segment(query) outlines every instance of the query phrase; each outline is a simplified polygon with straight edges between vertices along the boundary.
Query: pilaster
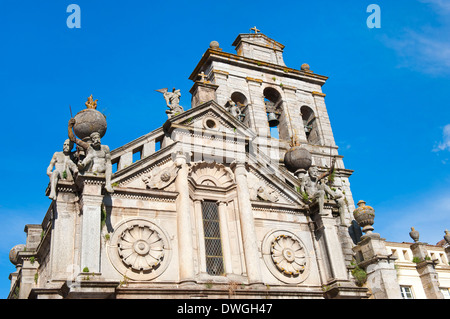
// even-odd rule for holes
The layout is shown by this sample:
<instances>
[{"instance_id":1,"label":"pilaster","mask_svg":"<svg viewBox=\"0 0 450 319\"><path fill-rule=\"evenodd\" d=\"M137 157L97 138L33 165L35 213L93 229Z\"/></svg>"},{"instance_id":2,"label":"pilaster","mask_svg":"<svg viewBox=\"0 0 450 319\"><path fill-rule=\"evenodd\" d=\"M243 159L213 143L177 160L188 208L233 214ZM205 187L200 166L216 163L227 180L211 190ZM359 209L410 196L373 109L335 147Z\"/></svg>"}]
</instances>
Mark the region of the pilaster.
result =
<instances>
[{"instance_id":1,"label":"pilaster","mask_svg":"<svg viewBox=\"0 0 450 319\"><path fill-rule=\"evenodd\" d=\"M262 276L260 266L260 264L255 227L247 180L247 171L244 163L233 163L232 168L234 171L237 188L240 221L241 227L245 261L248 279L250 284L257 284L262 283Z\"/></svg>"},{"instance_id":2,"label":"pilaster","mask_svg":"<svg viewBox=\"0 0 450 319\"><path fill-rule=\"evenodd\" d=\"M179 194L176 200L178 245L179 267L180 282L186 283L187 282L195 282L194 262L193 235L191 220L190 201L188 179L188 168L187 164L186 153L179 151L175 156L175 164L179 169L175 182L176 189Z\"/></svg>"}]
</instances>

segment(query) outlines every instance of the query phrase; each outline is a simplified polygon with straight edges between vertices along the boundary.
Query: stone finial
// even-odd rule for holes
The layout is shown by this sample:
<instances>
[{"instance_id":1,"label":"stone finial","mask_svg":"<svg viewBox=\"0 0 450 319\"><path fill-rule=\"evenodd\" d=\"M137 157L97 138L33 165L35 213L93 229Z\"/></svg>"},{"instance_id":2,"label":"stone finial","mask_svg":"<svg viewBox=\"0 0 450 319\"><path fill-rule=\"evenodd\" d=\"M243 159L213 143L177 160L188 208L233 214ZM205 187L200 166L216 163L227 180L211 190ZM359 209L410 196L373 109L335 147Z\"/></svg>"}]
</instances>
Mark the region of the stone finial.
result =
<instances>
[{"instance_id":1,"label":"stone finial","mask_svg":"<svg viewBox=\"0 0 450 319\"><path fill-rule=\"evenodd\" d=\"M211 41L209 46L210 46L211 49L216 49L216 50L220 48L219 46L219 42L217 41Z\"/></svg>"},{"instance_id":2,"label":"stone finial","mask_svg":"<svg viewBox=\"0 0 450 319\"><path fill-rule=\"evenodd\" d=\"M367 236L371 237L376 234L371 232L375 229L371 226L374 224L375 213L373 212L375 211L371 206L367 206L365 201L361 200L357 203L358 207L354 210L353 215L359 226L363 228L362 230L365 234L365 236Z\"/></svg>"},{"instance_id":3,"label":"stone finial","mask_svg":"<svg viewBox=\"0 0 450 319\"><path fill-rule=\"evenodd\" d=\"M301 70L308 71L310 70L310 68L309 64L305 63L301 65Z\"/></svg>"},{"instance_id":4,"label":"stone finial","mask_svg":"<svg viewBox=\"0 0 450 319\"><path fill-rule=\"evenodd\" d=\"M416 231L414 227L411 227L411 232L409 234L410 236L414 241L416 244L419 240L419 235L420 235L418 231Z\"/></svg>"}]
</instances>

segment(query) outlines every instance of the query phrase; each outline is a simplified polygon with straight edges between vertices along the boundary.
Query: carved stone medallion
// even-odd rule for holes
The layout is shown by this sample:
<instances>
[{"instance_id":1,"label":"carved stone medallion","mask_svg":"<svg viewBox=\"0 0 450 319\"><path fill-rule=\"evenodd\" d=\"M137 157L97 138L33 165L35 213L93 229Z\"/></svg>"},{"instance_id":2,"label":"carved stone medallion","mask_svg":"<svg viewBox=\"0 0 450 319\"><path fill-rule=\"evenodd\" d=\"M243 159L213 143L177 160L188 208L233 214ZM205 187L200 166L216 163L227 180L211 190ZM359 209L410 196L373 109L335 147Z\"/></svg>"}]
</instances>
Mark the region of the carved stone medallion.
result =
<instances>
[{"instance_id":1,"label":"carved stone medallion","mask_svg":"<svg viewBox=\"0 0 450 319\"><path fill-rule=\"evenodd\" d=\"M264 262L269 270L276 278L285 283L296 284L303 282L309 275L310 258L305 246L298 236L289 231L283 230L275 230L267 234L262 241L262 249Z\"/></svg>"},{"instance_id":2,"label":"carved stone medallion","mask_svg":"<svg viewBox=\"0 0 450 319\"><path fill-rule=\"evenodd\" d=\"M170 243L167 236L161 228L144 218L133 218L122 222L117 226L107 246L108 255L111 262L117 271L128 278L134 280L150 280L155 278L165 271L168 265L171 255Z\"/></svg>"}]
</instances>

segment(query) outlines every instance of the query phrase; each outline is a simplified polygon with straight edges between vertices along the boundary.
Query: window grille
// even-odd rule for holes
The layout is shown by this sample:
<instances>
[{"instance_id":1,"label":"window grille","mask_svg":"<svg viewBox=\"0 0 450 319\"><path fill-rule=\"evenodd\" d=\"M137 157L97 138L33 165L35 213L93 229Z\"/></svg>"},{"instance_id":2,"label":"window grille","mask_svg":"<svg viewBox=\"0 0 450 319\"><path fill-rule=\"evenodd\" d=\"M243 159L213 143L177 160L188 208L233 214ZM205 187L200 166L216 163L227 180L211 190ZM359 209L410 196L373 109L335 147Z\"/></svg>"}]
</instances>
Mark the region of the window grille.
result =
<instances>
[{"instance_id":1,"label":"window grille","mask_svg":"<svg viewBox=\"0 0 450 319\"><path fill-rule=\"evenodd\" d=\"M402 298L405 299L414 299L414 297L412 293L412 290L410 286L400 286Z\"/></svg>"},{"instance_id":2,"label":"window grille","mask_svg":"<svg viewBox=\"0 0 450 319\"><path fill-rule=\"evenodd\" d=\"M222 252L221 241L220 227L219 220L218 207L216 202L212 201L202 201L202 209L203 225L205 242L206 262L206 269L208 274L213 275L220 275L224 274L223 256Z\"/></svg>"}]
</instances>

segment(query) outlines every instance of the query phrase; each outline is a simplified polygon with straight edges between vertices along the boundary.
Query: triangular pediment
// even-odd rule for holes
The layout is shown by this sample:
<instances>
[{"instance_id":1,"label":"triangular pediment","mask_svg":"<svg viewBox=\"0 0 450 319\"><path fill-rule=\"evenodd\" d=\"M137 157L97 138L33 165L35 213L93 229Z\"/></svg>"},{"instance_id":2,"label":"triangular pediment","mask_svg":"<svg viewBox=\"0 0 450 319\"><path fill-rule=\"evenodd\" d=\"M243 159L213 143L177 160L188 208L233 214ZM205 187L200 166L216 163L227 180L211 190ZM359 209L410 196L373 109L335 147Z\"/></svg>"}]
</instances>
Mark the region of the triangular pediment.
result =
<instances>
[{"instance_id":1,"label":"triangular pediment","mask_svg":"<svg viewBox=\"0 0 450 319\"><path fill-rule=\"evenodd\" d=\"M242 122L237 119L221 105L214 101L209 101L186 111L166 121L163 127L166 132L170 133L175 129L181 129L182 128L199 132L206 132L210 134L229 134L239 136L243 138L257 136L254 132L245 126Z\"/></svg>"},{"instance_id":2,"label":"triangular pediment","mask_svg":"<svg viewBox=\"0 0 450 319\"><path fill-rule=\"evenodd\" d=\"M156 152L124 167L113 174L112 182L121 189L162 191L175 192L174 181L177 175L178 169L175 164L175 154L180 151L187 154L188 162L192 169L198 164L203 165L201 171L206 176L198 183L215 183L218 177L213 175L208 179L205 172L213 170L203 164L214 162L222 166L227 173L221 177L231 175L229 168L233 162L247 162L249 188L252 201L272 203L282 205L293 205L297 207L303 206L300 196L295 190L298 181L277 162L273 162L270 158L259 150L252 142L258 138L256 134L233 116L223 107L212 100L192 109L186 111L167 120L162 128L135 140L120 148L121 154L131 153L131 148L136 147L152 138L163 138L162 142L163 146ZM214 121L215 125L208 125L208 120ZM115 149L114 154L120 154Z\"/></svg>"}]
</instances>

